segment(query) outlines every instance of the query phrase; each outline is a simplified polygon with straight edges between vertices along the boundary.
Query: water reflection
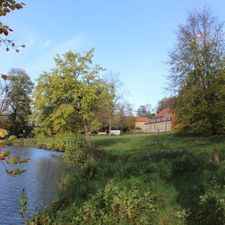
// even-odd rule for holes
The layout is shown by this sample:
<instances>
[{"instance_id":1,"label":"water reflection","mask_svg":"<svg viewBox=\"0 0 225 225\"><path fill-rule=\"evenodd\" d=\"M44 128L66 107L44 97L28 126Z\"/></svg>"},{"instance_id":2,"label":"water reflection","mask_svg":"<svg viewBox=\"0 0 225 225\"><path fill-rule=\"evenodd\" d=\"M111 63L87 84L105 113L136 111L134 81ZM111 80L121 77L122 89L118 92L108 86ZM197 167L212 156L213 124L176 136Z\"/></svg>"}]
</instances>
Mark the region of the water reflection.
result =
<instances>
[{"instance_id":1,"label":"water reflection","mask_svg":"<svg viewBox=\"0 0 225 225\"><path fill-rule=\"evenodd\" d=\"M30 161L28 163L20 165L21 168L27 170L23 174L15 177L10 176L5 173L3 168L1 166L0 169L0 225L17 225L24 224L23 219L20 214L20 197L22 189L25 188L28 199L28 209L32 216L42 207L47 205L56 197L57 191L57 185L61 177L65 171L65 166L62 159L62 153L54 152L43 150L30 148L18 147L8 147L12 154L16 154L22 158L30 158Z\"/></svg>"}]
</instances>

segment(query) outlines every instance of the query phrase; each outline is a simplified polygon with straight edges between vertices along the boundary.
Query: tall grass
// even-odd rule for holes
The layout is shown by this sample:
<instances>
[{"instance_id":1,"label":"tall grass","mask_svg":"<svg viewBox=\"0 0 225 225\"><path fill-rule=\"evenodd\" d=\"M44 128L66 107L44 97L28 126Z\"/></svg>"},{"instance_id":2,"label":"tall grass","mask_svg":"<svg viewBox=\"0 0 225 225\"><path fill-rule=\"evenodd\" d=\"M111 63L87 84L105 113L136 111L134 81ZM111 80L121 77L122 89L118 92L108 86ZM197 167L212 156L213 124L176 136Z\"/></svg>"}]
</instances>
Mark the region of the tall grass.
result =
<instances>
[{"instance_id":1,"label":"tall grass","mask_svg":"<svg viewBox=\"0 0 225 225\"><path fill-rule=\"evenodd\" d=\"M79 170L75 166L64 180L65 184L57 200L50 209L41 213L35 218L31 224L69 224L94 224L99 225L116 224L139 225L137 224L170 225L225 225L225 163L224 159L225 141L224 137L198 138L193 138L175 137L171 135L161 135L155 136L141 135L139 136L103 137L95 137L91 139L97 147L89 159L85 159L85 165ZM215 163L212 159L212 150L216 147L219 153L220 163Z\"/></svg>"}]
</instances>

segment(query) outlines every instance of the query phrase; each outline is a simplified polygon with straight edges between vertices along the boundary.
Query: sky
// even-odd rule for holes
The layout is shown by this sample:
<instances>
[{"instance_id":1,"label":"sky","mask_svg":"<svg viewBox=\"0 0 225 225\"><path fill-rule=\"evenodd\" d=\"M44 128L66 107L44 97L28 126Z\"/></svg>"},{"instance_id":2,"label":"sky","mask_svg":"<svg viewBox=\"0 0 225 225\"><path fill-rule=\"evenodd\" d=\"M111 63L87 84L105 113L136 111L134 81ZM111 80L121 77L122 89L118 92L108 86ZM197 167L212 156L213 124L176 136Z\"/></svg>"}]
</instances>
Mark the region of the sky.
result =
<instances>
[{"instance_id":1,"label":"sky","mask_svg":"<svg viewBox=\"0 0 225 225\"><path fill-rule=\"evenodd\" d=\"M149 104L154 108L158 101L164 97L169 97L170 93L166 89L168 82L167 77L169 73L168 59L168 53L174 48L179 24L185 24L188 13L194 10L200 10L206 7L210 9L214 15L221 21L225 21L225 0L219 0L121 0L47 0L34 0L34 1L22 0L26 5L24 9L12 13L1 19L14 30L10 37L18 44L26 44L26 48L17 53L13 51L6 52L3 47L0 50L0 73L6 73L12 68L22 68L29 74L35 83L42 71L49 71L55 66L53 58L58 54L62 54L69 50L81 53L87 52L90 48L94 47L95 51L94 62L107 69L105 73L117 75L122 83L125 90L125 97L136 109L141 105Z\"/></svg>"}]
</instances>

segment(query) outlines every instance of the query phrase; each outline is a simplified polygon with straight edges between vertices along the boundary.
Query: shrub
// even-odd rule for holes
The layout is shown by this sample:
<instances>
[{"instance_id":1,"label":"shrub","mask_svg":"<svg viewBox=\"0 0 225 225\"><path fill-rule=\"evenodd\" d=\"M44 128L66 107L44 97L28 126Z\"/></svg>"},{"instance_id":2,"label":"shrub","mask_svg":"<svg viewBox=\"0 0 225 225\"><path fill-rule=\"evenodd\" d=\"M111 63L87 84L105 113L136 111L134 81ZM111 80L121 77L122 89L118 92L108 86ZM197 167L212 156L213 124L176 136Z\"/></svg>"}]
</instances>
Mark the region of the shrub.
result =
<instances>
[{"instance_id":1,"label":"shrub","mask_svg":"<svg viewBox=\"0 0 225 225\"><path fill-rule=\"evenodd\" d=\"M52 142L52 143L49 144L49 148L47 148L53 150L58 151L64 151L65 147L65 141L62 139L56 138L58 139L54 139Z\"/></svg>"},{"instance_id":2,"label":"shrub","mask_svg":"<svg viewBox=\"0 0 225 225\"><path fill-rule=\"evenodd\" d=\"M138 184L132 185L133 184L123 186L119 185L113 181L110 181L102 191L100 191L89 200L84 203L79 209L75 210L76 214L74 217L74 224L85 225L83 224L102 225L106 224L108 225L121 224L134 225L138 224L147 225L153 224L153 214L155 211L155 204L153 200L153 196L151 192L148 187L140 187Z\"/></svg>"},{"instance_id":3,"label":"shrub","mask_svg":"<svg viewBox=\"0 0 225 225\"><path fill-rule=\"evenodd\" d=\"M64 157L65 161L69 162L69 163L78 168L82 168L87 161L90 156L90 148L88 143L85 137L82 135L77 134L77 135L68 140L65 146L65 150Z\"/></svg>"},{"instance_id":4,"label":"shrub","mask_svg":"<svg viewBox=\"0 0 225 225\"><path fill-rule=\"evenodd\" d=\"M224 225L225 223L225 202L224 193L222 194L220 194L217 192L214 193L206 194L200 197L200 203L198 209L197 217L197 221L199 225Z\"/></svg>"},{"instance_id":5,"label":"shrub","mask_svg":"<svg viewBox=\"0 0 225 225\"><path fill-rule=\"evenodd\" d=\"M175 175L178 175L186 173L193 173L204 169L209 164L209 160L204 155L196 154L189 152L183 152L183 154L175 159L173 165L173 170Z\"/></svg>"},{"instance_id":6,"label":"shrub","mask_svg":"<svg viewBox=\"0 0 225 225\"><path fill-rule=\"evenodd\" d=\"M14 135L10 135L6 141L6 145L13 145L14 141L18 138Z\"/></svg>"},{"instance_id":7,"label":"shrub","mask_svg":"<svg viewBox=\"0 0 225 225\"><path fill-rule=\"evenodd\" d=\"M14 135L10 135L8 138L8 141L13 141L17 139L18 138Z\"/></svg>"}]
</instances>

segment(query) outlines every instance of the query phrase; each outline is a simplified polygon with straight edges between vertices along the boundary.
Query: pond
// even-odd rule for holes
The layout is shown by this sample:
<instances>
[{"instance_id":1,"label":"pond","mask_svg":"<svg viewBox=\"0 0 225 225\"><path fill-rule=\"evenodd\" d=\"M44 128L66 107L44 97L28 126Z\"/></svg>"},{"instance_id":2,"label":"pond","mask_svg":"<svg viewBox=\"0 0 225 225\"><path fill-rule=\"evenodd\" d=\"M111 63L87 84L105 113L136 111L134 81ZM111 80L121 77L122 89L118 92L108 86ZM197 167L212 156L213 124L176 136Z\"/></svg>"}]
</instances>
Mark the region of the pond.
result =
<instances>
[{"instance_id":1,"label":"pond","mask_svg":"<svg viewBox=\"0 0 225 225\"><path fill-rule=\"evenodd\" d=\"M32 148L10 146L5 149L10 150L13 155L17 155L23 158L30 158L29 162L24 164L20 164L19 167L26 170L23 174L13 177L6 174L2 166L0 166L0 225L20 225L24 224L24 220L20 213L20 197L22 191L24 188L27 195L28 201L28 207L29 215L33 215L38 212L41 208L45 207L50 204L52 200L56 197L61 176L65 173L65 165L62 158L62 153Z\"/></svg>"}]
</instances>

